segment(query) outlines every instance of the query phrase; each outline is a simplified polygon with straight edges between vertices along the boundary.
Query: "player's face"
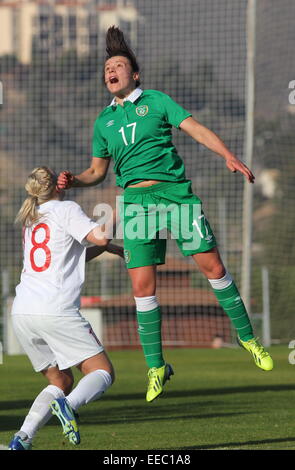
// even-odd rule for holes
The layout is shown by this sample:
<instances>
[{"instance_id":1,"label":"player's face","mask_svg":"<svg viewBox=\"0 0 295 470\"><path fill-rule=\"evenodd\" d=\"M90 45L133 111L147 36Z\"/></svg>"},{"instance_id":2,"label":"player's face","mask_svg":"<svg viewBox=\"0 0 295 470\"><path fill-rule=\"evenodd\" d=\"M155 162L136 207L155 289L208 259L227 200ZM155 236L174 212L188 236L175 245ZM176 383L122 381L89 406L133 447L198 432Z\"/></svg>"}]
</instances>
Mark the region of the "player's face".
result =
<instances>
[{"instance_id":1,"label":"player's face","mask_svg":"<svg viewBox=\"0 0 295 470\"><path fill-rule=\"evenodd\" d=\"M126 96L135 89L136 85L136 80L138 80L139 76L138 72L133 72L130 62L127 57L121 56L114 56L107 60L105 64L104 73L105 84L110 92L115 96L122 97Z\"/></svg>"}]
</instances>

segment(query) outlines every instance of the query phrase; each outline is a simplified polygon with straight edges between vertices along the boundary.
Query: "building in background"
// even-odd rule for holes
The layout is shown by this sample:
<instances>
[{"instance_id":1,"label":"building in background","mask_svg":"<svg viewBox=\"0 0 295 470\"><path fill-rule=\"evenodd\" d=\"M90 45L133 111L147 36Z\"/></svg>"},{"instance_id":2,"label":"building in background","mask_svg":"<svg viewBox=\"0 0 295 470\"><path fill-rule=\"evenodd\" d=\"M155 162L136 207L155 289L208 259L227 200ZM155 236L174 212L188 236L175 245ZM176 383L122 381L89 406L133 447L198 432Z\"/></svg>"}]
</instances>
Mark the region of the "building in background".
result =
<instances>
[{"instance_id":1,"label":"building in background","mask_svg":"<svg viewBox=\"0 0 295 470\"><path fill-rule=\"evenodd\" d=\"M104 34L110 25L120 26L130 37L132 44L136 46L137 38L137 26L139 15L131 0L117 0L112 3L108 2L107 4L100 0L89 1L85 0L58 0L32 1L24 0L20 1L8 0L0 3L0 56L7 55L14 55L23 64L30 64L32 60L32 54L34 50L43 54L51 60L71 50L75 50L78 56L88 55L92 51L100 51L104 49Z\"/></svg>"}]
</instances>

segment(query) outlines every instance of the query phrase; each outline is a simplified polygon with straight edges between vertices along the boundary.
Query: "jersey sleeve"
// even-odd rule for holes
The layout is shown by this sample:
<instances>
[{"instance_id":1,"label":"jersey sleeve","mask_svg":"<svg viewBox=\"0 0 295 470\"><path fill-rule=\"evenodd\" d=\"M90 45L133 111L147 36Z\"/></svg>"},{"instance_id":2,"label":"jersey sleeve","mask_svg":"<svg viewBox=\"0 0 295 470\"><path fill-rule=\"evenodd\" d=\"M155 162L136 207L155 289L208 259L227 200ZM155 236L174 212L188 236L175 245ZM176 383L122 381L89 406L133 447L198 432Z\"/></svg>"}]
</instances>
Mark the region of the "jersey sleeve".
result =
<instances>
[{"instance_id":1,"label":"jersey sleeve","mask_svg":"<svg viewBox=\"0 0 295 470\"><path fill-rule=\"evenodd\" d=\"M162 101L164 108L164 112L168 123L177 128L179 128L180 125L183 120L187 118L192 116L192 114L184 109L184 108L174 101L169 95L163 94L162 97Z\"/></svg>"},{"instance_id":2,"label":"jersey sleeve","mask_svg":"<svg viewBox=\"0 0 295 470\"><path fill-rule=\"evenodd\" d=\"M91 231L99 225L89 218L78 204L72 201L67 209L67 215L64 220L65 222L66 231L81 244L85 245L85 238L88 234Z\"/></svg>"},{"instance_id":3,"label":"jersey sleeve","mask_svg":"<svg viewBox=\"0 0 295 470\"><path fill-rule=\"evenodd\" d=\"M110 158L111 156L108 151L106 139L103 136L100 130L100 123L99 118L95 121L93 130L92 147L92 155L93 157L102 158Z\"/></svg>"}]
</instances>

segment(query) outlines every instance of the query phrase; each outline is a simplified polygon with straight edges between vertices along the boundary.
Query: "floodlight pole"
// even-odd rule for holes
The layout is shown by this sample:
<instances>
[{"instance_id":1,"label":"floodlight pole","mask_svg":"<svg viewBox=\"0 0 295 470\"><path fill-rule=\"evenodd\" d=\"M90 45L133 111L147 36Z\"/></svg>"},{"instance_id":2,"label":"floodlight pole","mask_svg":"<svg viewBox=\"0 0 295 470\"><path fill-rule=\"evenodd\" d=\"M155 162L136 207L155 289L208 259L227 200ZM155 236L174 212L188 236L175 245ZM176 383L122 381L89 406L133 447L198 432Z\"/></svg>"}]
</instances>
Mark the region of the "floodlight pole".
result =
<instances>
[{"instance_id":1,"label":"floodlight pole","mask_svg":"<svg viewBox=\"0 0 295 470\"><path fill-rule=\"evenodd\" d=\"M246 117L245 146L244 150L245 156L245 164L252 170L253 154L254 121L255 85L255 40L256 18L256 0L248 0L247 13L247 60L246 83ZM253 198L253 185L249 183L245 180L244 186L243 205L243 240L242 263L241 288L241 294L249 314L251 314L251 273L252 249L252 220Z\"/></svg>"}]
</instances>

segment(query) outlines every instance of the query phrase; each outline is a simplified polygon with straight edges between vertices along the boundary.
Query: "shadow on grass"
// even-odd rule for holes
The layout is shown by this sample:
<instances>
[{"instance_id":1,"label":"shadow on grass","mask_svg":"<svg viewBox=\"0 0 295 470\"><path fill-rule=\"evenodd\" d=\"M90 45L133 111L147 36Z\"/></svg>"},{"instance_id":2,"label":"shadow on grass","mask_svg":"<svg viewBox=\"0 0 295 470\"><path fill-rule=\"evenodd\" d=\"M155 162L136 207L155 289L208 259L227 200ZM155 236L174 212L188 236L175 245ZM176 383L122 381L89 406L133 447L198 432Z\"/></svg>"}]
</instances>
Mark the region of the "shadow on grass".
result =
<instances>
[{"instance_id":1,"label":"shadow on grass","mask_svg":"<svg viewBox=\"0 0 295 470\"><path fill-rule=\"evenodd\" d=\"M194 389L178 391L167 389L165 396L168 398L183 398L222 395L245 393L260 393L268 391L280 392L285 391L295 391L295 385L287 384L266 384L262 385L221 388L199 389ZM104 401L110 401L145 400L145 388L139 393L128 393L128 392L120 394L113 393L111 388L110 391L103 398ZM32 400L10 400L0 401L0 411L5 410L25 409L30 407L35 397L32 396ZM158 401L154 402L158 404Z\"/></svg>"},{"instance_id":2,"label":"shadow on grass","mask_svg":"<svg viewBox=\"0 0 295 470\"><path fill-rule=\"evenodd\" d=\"M199 407L193 407L191 406L187 413L183 413L179 412L180 406L178 405L175 410L171 410L171 407L167 407L167 412L165 413L164 407L159 411L152 413L145 407L144 410L136 408L128 410L123 414L123 410L118 413L117 408L113 412L108 412L108 414L102 412L93 414L94 413L84 414L81 418L81 424L86 425L98 425L102 423L105 426L123 424L133 424L151 422L172 421L176 424L180 419L183 423L184 420L204 420L202 419L230 418L250 414L255 412L221 412L217 410L210 413L207 412L201 413ZM178 414L175 413L178 409Z\"/></svg>"},{"instance_id":3,"label":"shadow on grass","mask_svg":"<svg viewBox=\"0 0 295 470\"><path fill-rule=\"evenodd\" d=\"M95 406L93 402L91 407L84 406L81 410L81 415L78 420L79 424L86 426L99 425L103 424L105 426L113 425L145 423L150 422L172 421L175 423L179 420L183 421L185 420L222 419L237 417L244 415L251 414L254 412L236 411L225 412L220 409L221 405L219 401L208 401L200 403L191 403L187 402L182 406L178 403L168 405L166 401L158 402L159 405L152 407L144 401L141 405L128 406L123 402L121 406L111 407ZM1 431L15 430L19 428L23 421L27 410L22 415L18 414L10 414L1 415ZM47 426L59 426L59 421L55 418L47 422Z\"/></svg>"},{"instance_id":4,"label":"shadow on grass","mask_svg":"<svg viewBox=\"0 0 295 470\"><path fill-rule=\"evenodd\" d=\"M295 391L295 385L285 384L266 384L260 385L221 388L199 389L181 390L177 391L173 390L169 390L169 384L165 392L165 396L168 398L180 398L216 396L226 395L230 394L251 393L260 393L273 391L274 392L291 391ZM108 393L103 399L112 401L116 400L120 401L125 400L130 400L145 399L145 390L143 389L141 393L123 394Z\"/></svg>"},{"instance_id":5,"label":"shadow on grass","mask_svg":"<svg viewBox=\"0 0 295 470\"><path fill-rule=\"evenodd\" d=\"M25 410L30 408L33 402L35 397L31 397L33 398L30 400L26 400L4 401L0 401L0 411L13 410L23 409Z\"/></svg>"},{"instance_id":6,"label":"shadow on grass","mask_svg":"<svg viewBox=\"0 0 295 470\"><path fill-rule=\"evenodd\" d=\"M241 442L226 442L217 444L192 446L181 447L181 450L215 450L220 449L220 450L224 449L226 450L232 448L236 448L243 449L243 447L253 446L257 445L261 445L277 443L285 443L290 442L295 443L295 437L289 437L287 438L267 439L261 440L257 440ZM167 448L164 450L179 450L174 448L172 449Z\"/></svg>"},{"instance_id":7,"label":"shadow on grass","mask_svg":"<svg viewBox=\"0 0 295 470\"><path fill-rule=\"evenodd\" d=\"M164 420L172 421L176 424L178 420L196 420L222 418L223 419L252 414L248 412L227 412L197 413L192 407L187 414L180 414L176 415L170 412L168 407L167 413L163 413L163 410L152 415L145 407L144 411L136 408L125 411L124 415L115 408L112 412L104 410L95 410L95 413L90 413L86 416L84 412L82 419L77 420L79 424L84 426L91 425L100 425L103 423L104 426L126 424L134 424L147 422L166 421ZM1 415L1 431L15 431L21 427L25 416L15 415ZM55 417L46 424L46 426L56 426L60 427L59 421Z\"/></svg>"},{"instance_id":8,"label":"shadow on grass","mask_svg":"<svg viewBox=\"0 0 295 470\"><path fill-rule=\"evenodd\" d=\"M81 409L81 424L89 425L103 423L105 425L134 423L154 421L193 419L229 418L246 414L252 414L252 412L221 412L222 402L219 400L214 401L204 400L197 403L193 403L188 400L189 398L200 397L218 396L219 398L223 395L234 394L273 392L291 391L295 389L295 385L283 384L260 385L244 387L237 387L202 389L175 391L168 389L164 396L168 401L161 399L157 400L153 403L147 404L145 400L145 389L140 393L124 393L120 394L110 393L105 395L102 400L107 406L98 406L94 409L95 404L93 403L88 407L86 406ZM15 430L20 426L34 399L32 396L32 400L9 400L0 402L0 411L11 411L11 414L0 415L3 430ZM183 403L171 403L171 399L176 399L178 398L183 399ZM48 425L58 425L57 421L51 420ZM230 445L234 445L234 443L218 445L219 447ZM214 446L207 446L194 448L214 448ZM247 443L236 443L236 445L247 445ZM16 410L23 410L18 414ZM115 406L109 406L113 402Z\"/></svg>"},{"instance_id":9,"label":"shadow on grass","mask_svg":"<svg viewBox=\"0 0 295 470\"><path fill-rule=\"evenodd\" d=\"M250 393L276 392L289 391L295 391L295 385L287 384L265 384L262 385L220 388L200 389L180 390L178 391L166 389L164 396L170 399L177 398L186 398L215 396L219 396L231 394ZM103 401L129 401L140 400L145 402L145 388L139 393L119 393L121 394L112 393L112 389L103 397ZM22 409L29 409L35 398L33 395L31 400L10 400L0 401L0 411ZM159 399L154 402L148 406L154 406L154 404L159 402Z\"/></svg>"}]
</instances>

